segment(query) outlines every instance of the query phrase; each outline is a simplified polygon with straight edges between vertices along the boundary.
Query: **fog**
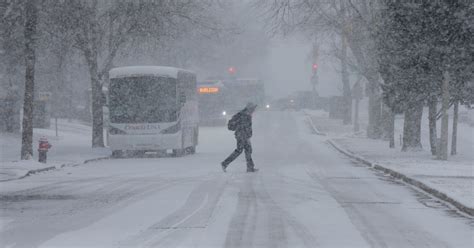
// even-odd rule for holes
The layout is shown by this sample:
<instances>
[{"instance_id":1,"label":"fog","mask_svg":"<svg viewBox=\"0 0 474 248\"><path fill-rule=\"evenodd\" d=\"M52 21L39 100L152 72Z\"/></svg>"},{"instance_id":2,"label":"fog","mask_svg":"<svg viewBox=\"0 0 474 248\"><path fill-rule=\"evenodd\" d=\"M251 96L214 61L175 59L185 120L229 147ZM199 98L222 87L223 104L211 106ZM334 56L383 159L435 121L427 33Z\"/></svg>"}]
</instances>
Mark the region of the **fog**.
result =
<instances>
[{"instance_id":1,"label":"fog","mask_svg":"<svg viewBox=\"0 0 474 248\"><path fill-rule=\"evenodd\" d=\"M273 37L269 43L268 54L265 56L262 69L262 77L265 81L268 94L273 97L285 97L297 91L309 91L312 89L311 80L311 67L312 63L310 54L312 45L310 41L305 37L296 34L286 37ZM325 55L318 64L319 74L319 82L316 88L320 96L332 96L341 94L341 85L340 70L340 66L336 63L335 59Z\"/></svg>"},{"instance_id":2,"label":"fog","mask_svg":"<svg viewBox=\"0 0 474 248\"><path fill-rule=\"evenodd\" d=\"M473 247L474 215L474 1L312 0L1 0L0 8L0 247L404 247Z\"/></svg>"},{"instance_id":3,"label":"fog","mask_svg":"<svg viewBox=\"0 0 474 248\"><path fill-rule=\"evenodd\" d=\"M269 45L268 53L264 60L264 64L262 72L269 95L275 97L285 97L295 91L302 90L311 90L310 78L311 76L311 62L309 61L308 54L310 54L311 44L300 37L289 37L284 39L279 37L272 39Z\"/></svg>"}]
</instances>

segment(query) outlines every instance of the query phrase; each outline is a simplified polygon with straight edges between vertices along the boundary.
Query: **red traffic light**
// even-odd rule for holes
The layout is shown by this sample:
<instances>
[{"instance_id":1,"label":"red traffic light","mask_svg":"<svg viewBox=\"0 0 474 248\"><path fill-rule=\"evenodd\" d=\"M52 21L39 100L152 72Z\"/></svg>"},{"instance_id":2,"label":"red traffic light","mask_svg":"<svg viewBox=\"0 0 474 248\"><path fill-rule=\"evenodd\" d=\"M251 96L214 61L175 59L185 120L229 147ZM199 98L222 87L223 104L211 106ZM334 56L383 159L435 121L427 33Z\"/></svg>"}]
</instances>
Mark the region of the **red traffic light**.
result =
<instances>
[{"instance_id":1,"label":"red traffic light","mask_svg":"<svg viewBox=\"0 0 474 248\"><path fill-rule=\"evenodd\" d=\"M318 65L316 64L312 64L312 70L315 71L318 69Z\"/></svg>"},{"instance_id":2,"label":"red traffic light","mask_svg":"<svg viewBox=\"0 0 474 248\"><path fill-rule=\"evenodd\" d=\"M235 67L229 67L228 69L228 73L231 74L235 74L236 72L236 71Z\"/></svg>"}]
</instances>

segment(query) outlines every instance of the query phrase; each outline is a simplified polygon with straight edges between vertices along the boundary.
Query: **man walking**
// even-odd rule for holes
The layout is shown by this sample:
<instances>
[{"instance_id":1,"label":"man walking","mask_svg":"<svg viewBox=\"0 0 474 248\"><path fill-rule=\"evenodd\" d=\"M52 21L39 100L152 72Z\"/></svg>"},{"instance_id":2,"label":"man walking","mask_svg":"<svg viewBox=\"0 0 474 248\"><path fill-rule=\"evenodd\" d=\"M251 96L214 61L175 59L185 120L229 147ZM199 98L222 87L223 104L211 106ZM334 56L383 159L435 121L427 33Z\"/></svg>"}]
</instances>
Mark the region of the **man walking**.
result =
<instances>
[{"instance_id":1,"label":"man walking","mask_svg":"<svg viewBox=\"0 0 474 248\"><path fill-rule=\"evenodd\" d=\"M228 157L221 163L223 171L225 172L228 165L234 160L245 150L245 154L247 165L247 172L255 172L259 169L254 168L254 164L251 155L252 151L252 147L250 141L251 136L252 138L252 115L255 110L257 105L253 103L248 103L245 108L233 116L229 122L228 125L229 130L236 132L234 134L237 141L237 147L232 154Z\"/></svg>"}]
</instances>

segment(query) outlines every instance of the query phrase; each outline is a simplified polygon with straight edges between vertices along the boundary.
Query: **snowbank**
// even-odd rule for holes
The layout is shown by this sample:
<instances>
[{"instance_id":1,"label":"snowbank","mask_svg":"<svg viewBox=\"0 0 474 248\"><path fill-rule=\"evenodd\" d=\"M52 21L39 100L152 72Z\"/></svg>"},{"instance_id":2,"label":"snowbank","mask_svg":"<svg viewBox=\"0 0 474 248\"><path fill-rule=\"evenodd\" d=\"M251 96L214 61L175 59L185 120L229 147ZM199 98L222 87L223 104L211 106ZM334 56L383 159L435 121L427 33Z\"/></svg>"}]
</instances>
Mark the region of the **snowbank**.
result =
<instances>
[{"instance_id":1,"label":"snowbank","mask_svg":"<svg viewBox=\"0 0 474 248\"><path fill-rule=\"evenodd\" d=\"M25 177L31 170L31 173L44 170L48 168L52 169L70 165L80 164L87 160L110 156L110 152L108 148L91 148L91 127L77 121L71 121L60 119L58 122L58 136L56 136L54 121L49 129L43 129L35 128L33 132L33 156L32 160L20 161L21 134L15 134L0 133L0 181L15 179ZM46 137L52 146L47 155L47 163L43 164L36 162L38 159L37 155L38 141L40 137Z\"/></svg>"},{"instance_id":2,"label":"snowbank","mask_svg":"<svg viewBox=\"0 0 474 248\"><path fill-rule=\"evenodd\" d=\"M19 160L21 161L5 162L0 163L0 181L6 181L14 179L18 179L26 176L32 174L56 168L56 167L52 165L44 164L31 160Z\"/></svg>"},{"instance_id":3,"label":"snowbank","mask_svg":"<svg viewBox=\"0 0 474 248\"><path fill-rule=\"evenodd\" d=\"M423 141L424 151L416 152L401 152L398 140L396 149L390 149L388 146L388 141L369 139L365 137L365 132L353 133L351 125L346 126L342 125L342 121L330 119L325 112L306 111L306 114L310 116L312 122L319 132L324 133L337 145L348 152L369 162L374 165L378 164L388 169L416 180L435 190L440 192L469 208L474 208L474 155L473 151L474 139L473 134L474 128L460 122L458 145L458 155L454 156L450 156L448 161L439 161L434 158L429 150L427 124L423 123L422 137ZM396 133L400 133L402 130L403 119L397 119L396 124Z\"/></svg>"}]
</instances>

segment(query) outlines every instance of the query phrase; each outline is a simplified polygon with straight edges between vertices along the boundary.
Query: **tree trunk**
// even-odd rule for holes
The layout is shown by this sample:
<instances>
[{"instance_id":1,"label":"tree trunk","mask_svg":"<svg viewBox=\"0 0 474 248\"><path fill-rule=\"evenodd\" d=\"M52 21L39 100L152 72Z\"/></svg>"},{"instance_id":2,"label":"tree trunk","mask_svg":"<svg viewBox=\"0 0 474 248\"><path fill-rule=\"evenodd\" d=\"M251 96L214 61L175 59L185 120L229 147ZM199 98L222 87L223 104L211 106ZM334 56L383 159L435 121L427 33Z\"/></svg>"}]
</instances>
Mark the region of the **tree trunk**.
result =
<instances>
[{"instance_id":1,"label":"tree trunk","mask_svg":"<svg viewBox=\"0 0 474 248\"><path fill-rule=\"evenodd\" d=\"M442 87L442 113L441 130L441 134L440 141L437 147L437 158L441 160L447 160L448 154L448 133L449 117L448 113L449 103L449 85L450 77L448 72L445 72Z\"/></svg>"},{"instance_id":2,"label":"tree trunk","mask_svg":"<svg viewBox=\"0 0 474 248\"><path fill-rule=\"evenodd\" d=\"M34 96L35 63L36 59L35 54L35 44L37 20L37 1L35 0L25 1L26 20L24 29L25 45L25 60L26 64L25 77L25 87L23 111L22 132L21 160L29 159L33 154L33 118Z\"/></svg>"},{"instance_id":3,"label":"tree trunk","mask_svg":"<svg viewBox=\"0 0 474 248\"><path fill-rule=\"evenodd\" d=\"M368 80L367 91L367 95L369 98L369 121L367 129L367 138L377 139L381 138L383 133L381 119L381 104L382 102L379 87L380 87L379 76L377 71L378 65L372 53L365 53L363 48L367 48L367 40L361 38L357 32L350 32L346 37L348 44L351 49L353 55L357 62L359 68L361 68L364 76Z\"/></svg>"},{"instance_id":4,"label":"tree trunk","mask_svg":"<svg viewBox=\"0 0 474 248\"><path fill-rule=\"evenodd\" d=\"M457 153L457 130L458 118L459 106L459 102L457 99L454 103L453 123L452 134L451 154L452 155L456 155Z\"/></svg>"},{"instance_id":5,"label":"tree trunk","mask_svg":"<svg viewBox=\"0 0 474 248\"><path fill-rule=\"evenodd\" d=\"M369 98L369 121L367 129L367 137L370 138L374 139L378 139L382 137L382 132L381 115L381 107L382 103L380 95L377 92L374 88L378 86L373 85L373 82L370 82L369 85Z\"/></svg>"},{"instance_id":6,"label":"tree trunk","mask_svg":"<svg viewBox=\"0 0 474 248\"><path fill-rule=\"evenodd\" d=\"M423 104L420 102L416 102L408 105L405 111L404 125L403 136L403 142L402 151L419 151L422 149L421 140L421 122L423 110Z\"/></svg>"},{"instance_id":7,"label":"tree trunk","mask_svg":"<svg viewBox=\"0 0 474 248\"><path fill-rule=\"evenodd\" d=\"M85 50L84 53L89 69L90 78L91 82L91 98L92 120L92 147L104 147L103 132L103 114L102 105L103 107L102 98L102 88L99 77L97 57L97 51L94 47L90 50Z\"/></svg>"},{"instance_id":8,"label":"tree trunk","mask_svg":"<svg viewBox=\"0 0 474 248\"><path fill-rule=\"evenodd\" d=\"M391 110L389 110L390 114L389 127L388 125L389 137L389 147L391 148L395 148L395 112Z\"/></svg>"},{"instance_id":9,"label":"tree trunk","mask_svg":"<svg viewBox=\"0 0 474 248\"><path fill-rule=\"evenodd\" d=\"M429 120L429 124L430 146L432 155L436 155L437 137L437 131L436 127L437 117L437 101L436 97L431 97L433 98L429 99L428 105L429 109L429 114L428 118Z\"/></svg>"},{"instance_id":10,"label":"tree trunk","mask_svg":"<svg viewBox=\"0 0 474 248\"><path fill-rule=\"evenodd\" d=\"M360 102L359 98L356 98L355 101L354 118L354 132L358 132L360 131L359 116L359 100Z\"/></svg>"},{"instance_id":11,"label":"tree trunk","mask_svg":"<svg viewBox=\"0 0 474 248\"><path fill-rule=\"evenodd\" d=\"M86 38L88 35L88 44L84 46L83 50L88 66L90 75L91 83L92 126L92 147L104 147L103 126L103 101L102 97L103 95L100 74L99 76L98 59L98 55L100 40L99 28L98 19L97 13L94 13L91 22L91 27L88 34L86 34ZM93 10L96 11L97 2L95 0Z\"/></svg>"},{"instance_id":12,"label":"tree trunk","mask_svg":"<svg viewBox=\"0 0 474 248\"><path fill-rule=\"evenodd\" d=\"M352 114L352 102L351 89L349 80L349 76L347 70L347 42L345 37L341 36L342 41L341 64L341 75L343 87L344 110L343 117L343 124L347 125L351 124Z\"/></svg>"},{"instance_id":13,"label":"tree trunk","mask_svg":"<svg viewBox=\"0 0 474 248\"><path fill-rule=\"evenodd\" d=\"M392 129L392 122L391 124L392 118L391 120L392 114L392 112L389 107L384 104L382 106L382 119L381 121L383 125L382 126L383 130L382 131L382 138L385 140L390 140L391 138L392 132L391 127Z\"/></svg>"},{"instance_id":14,"label":"tree trunk","mask_svg":"<svg viewBox=\"0 0 474 248\"><path fill-rule=\"evenodd\" d=\"M92 94L91 98L92 104L92 147L104 147L103 130L103 111L102 106L103 108L102 98L103 94L101 85L98 73L97 56L95 52L91 52L96 55L93 55L89 63L89 69L91 81L91 94Z\"/></svg>"}]
</instances>

